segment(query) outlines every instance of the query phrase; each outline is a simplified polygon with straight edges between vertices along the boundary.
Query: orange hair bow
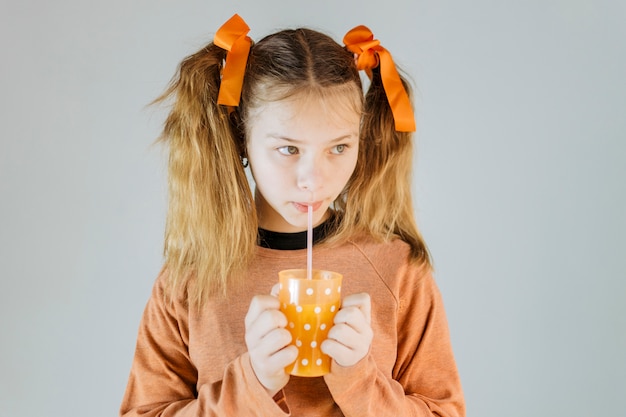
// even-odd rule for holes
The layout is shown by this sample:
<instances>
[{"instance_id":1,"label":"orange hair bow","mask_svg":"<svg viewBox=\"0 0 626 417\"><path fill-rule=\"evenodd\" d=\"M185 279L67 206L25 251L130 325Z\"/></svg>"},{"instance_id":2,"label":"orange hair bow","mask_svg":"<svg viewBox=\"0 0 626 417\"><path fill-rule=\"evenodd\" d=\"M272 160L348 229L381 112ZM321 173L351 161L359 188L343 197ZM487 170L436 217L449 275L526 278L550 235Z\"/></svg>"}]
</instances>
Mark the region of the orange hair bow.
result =
<instances>
[{"instance_id":1,"label":"orange hair bow","mask_svg":"<svg viewBox=\"0 0 626 417\"><path fill-rule=\"evenodd\" d=\"M214 44L228 51L222 75L218 97L218 104L230 106L238 106L240 100L247 60L251 46L252 41L247 35L250 29L243 19L239 15L235 14L219 28L214 37Z\"/></svg>"},{"instance_id":2,"label":"orange hair bow","mask_svg":"<svg viewBox=\"0 0 626 417\"><path fill-rule=\"evenodd\" d=\"M390 53L380 45L380 41L375 39L373 33L365 26L361 25L354 28L345 35L343 41L349 51L357 55L357 69L366 71L371 78L371 69L380 65L380 70L383 87L385 92L393 114L396 131L405 132L414 132L416 128L414 116L410 100L398 73Z\"/></svg>"}]
</instances>

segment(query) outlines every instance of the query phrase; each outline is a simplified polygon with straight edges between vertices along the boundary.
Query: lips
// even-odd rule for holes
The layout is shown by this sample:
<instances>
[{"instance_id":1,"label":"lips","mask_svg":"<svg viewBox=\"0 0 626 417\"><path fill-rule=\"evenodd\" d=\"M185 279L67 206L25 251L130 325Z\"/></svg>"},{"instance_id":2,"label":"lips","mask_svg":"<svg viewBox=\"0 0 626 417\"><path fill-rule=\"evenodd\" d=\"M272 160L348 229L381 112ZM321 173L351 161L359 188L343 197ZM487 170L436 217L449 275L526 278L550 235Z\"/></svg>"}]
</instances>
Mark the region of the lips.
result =
<instances>
[{"instance_id":1,"label":"lips","mask_svg":"<svg viewBox=\"0 0 626 417\"><path fill-rule=\"evenodd\" d=\"M293 202L294 207L299 211L304 213L308 212L308 207L311 205L314 212L318 210L322 205L322 204L321 200L317 202L311 202L313 203L305 202Z\"/></svg>"}]
</instances>

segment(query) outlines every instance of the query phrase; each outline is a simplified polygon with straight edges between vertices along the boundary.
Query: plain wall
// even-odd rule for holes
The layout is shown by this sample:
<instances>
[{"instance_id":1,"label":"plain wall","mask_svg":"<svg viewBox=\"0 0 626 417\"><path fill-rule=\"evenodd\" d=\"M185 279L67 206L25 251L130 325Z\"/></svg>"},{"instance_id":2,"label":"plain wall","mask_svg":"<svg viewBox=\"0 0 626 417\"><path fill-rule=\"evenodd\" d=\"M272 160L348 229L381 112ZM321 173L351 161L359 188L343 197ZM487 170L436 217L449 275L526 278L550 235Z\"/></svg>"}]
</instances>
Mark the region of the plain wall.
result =
<instances>
[{"instance_id":1,"label":"plain wall","mask_svg":"<svg viewBox=\"0 0 626 417\"><path fill-rule=\"evenodd\" d=\"M626 381L626 2L603 0L489 1L247 1L228 2L151 0L92 2L65 0L49 2L23 0L0 4L0 49L2 57L0 84L0 417L77 416L116 416L127 380L140 316L161 263L166 199L166 158L163 149L152 146L165 116L162 110L144 107L163 90L181 59L208 42L219 25L237 11L249 22L253 40L280 28L303 25L324 30L338 40L353 26L366 23L415 81L418 131L414 189L417 218L435 260L436 276L445 300L452 338L464 387L469 416L622 416Z\"/></svg>"}]
</instances>

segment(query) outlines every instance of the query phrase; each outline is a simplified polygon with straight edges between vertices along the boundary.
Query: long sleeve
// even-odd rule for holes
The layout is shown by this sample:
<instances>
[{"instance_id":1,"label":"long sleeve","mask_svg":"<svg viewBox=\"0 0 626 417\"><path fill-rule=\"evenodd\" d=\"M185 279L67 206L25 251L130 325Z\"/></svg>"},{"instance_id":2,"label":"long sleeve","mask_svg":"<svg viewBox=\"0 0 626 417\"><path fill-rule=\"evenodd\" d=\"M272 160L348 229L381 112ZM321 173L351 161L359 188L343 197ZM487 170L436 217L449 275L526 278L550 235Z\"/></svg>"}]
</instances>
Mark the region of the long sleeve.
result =
<instances>
[{"instance_id":1,"label":"long sleeve","mask_svg":"<svg viewBox=\"0 0 626 417\"><path fill-rule=\"evenodd\" d=\"M163 292L163 280L161 276L156 282L140 323L135 354L127 387L120 410L120 417L142 416L182 417L191 416L271 416L282 417L287 415L267 393L257 379L251 367L248 354L244 353L238 356L228 364L223 372L223 380L208 384L203 384L197 389L198 371L189 355L189 340L188 311L182 302L165 300Z\"/></svg>"},{"instance_id":2,"label":"long sleeve","mask_svg":"<svg viewBox=\"0 0 626 417\"><path fill-rule=\"evenodd\" d=\"M424 273L417 268L408 266L400 269L401 279L395 280L400 284L397 288L398 300L396 327L397 347L395 362L391 376L380 370L372 352L353 367L345 368L333 363L331 373L325 376L325 380L334 399L346 417L389 416L424 416L460 417L465 415L463 394L452 351L442 299L430 272ZM379 348L375 356L393 355L392 351L382 353ZM385 337L381 330L375 337Z\"/></svg>"},{"instance_id":3,"label":"long sleeve","mask_svg":"<svg viewBox=\"0 0 626 417\"><path fill-rule=\"evenodd\" d=\"M408 263L408 245L401 241L381 243L363 239L339 247L313 248L318 268L343 272L342 295L368 292L372 298L372 325L374 337L369 354L353 367L345 368L333 364L330 375L308 378L292 376L277 398L271 399L252 371L245 341L245 316L252 298L259 294L269 294L280 270L306 264L306 251L284 251L259 248L245 285L231 290L227 297L214 297L197 310L187 308L183 294L170 301L163 296L164 273L158 278L141 320L134 359L120 412L120 416L167 417L254 416L275 417L294 416L352 417L385 416L419 416L464 417L463 395L453 356L441 297L429 270L425 270Z\"/></svg>"}]
</instances>

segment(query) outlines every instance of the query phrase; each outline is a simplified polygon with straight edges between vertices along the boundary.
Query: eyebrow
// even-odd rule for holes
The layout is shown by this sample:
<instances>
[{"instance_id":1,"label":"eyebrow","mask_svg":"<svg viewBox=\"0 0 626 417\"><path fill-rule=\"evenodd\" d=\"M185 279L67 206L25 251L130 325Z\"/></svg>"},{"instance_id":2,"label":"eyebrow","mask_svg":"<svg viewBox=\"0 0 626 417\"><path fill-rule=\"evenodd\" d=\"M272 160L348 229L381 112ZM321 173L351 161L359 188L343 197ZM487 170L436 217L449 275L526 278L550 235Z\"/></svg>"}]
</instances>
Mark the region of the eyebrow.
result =
<instances>
[{"instance_id":1,"label":"eyebrow","mask_svg":"<svg viewBox=\"0 0 626 417\"><path fill-rule=\"evenodd\" d=\"M284 136L277 134L271 133L267 135L268 138L273 139L285 141L291 143L301 143L305 141L296 139ZM332 144L344 141L349 139L358 138L358 134L346 134L326 142Z\"/></svg>"}]
</instances>

